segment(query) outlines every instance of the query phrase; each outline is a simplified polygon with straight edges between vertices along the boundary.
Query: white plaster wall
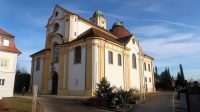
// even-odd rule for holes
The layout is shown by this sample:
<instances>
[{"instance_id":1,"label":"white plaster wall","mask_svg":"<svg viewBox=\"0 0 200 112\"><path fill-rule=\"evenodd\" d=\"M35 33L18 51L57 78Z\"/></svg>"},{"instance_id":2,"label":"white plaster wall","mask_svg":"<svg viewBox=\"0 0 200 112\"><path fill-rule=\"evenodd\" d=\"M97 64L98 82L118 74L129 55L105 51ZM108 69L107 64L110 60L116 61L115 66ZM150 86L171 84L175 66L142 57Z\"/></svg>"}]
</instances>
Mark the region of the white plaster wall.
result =
<instances>
[{"instance_id":1,"label":"white plaster wall","mask_svg":"<svg viewBox=\"0 0 200 112\"><path fill-rule=\"evenodd\" d=\"M49 20L49 24L54 24L50 26L47 28L47 35L52 32L53 32L54 26L55 23L59 23L60 27L58 30L58 31L55 32L58 33L64 36L62 37L65 37L66 33L65 35L64 28L64 21L66 20L62 20L62 17L66 15L67 15L64 11L57 7L56 7L53 12L52 15ZM57 11L58 13L58 14L56 17L55 14Z\"/></svg>"},{"instance_id":2,"label":"white plaster wall","mask_svg":"<svg viewBox=\"0 0 200 112\"><path fill-rule=\"evenodd\" d=\"M0 58L4 59L8 59L8 66L5 68L0 68L0 71L5 72L16 72L16 65L18 54L16 53L7 52L3 51L0 51Z\"/></svg>"},{"instance_id":3,"label":"white plaster wall","mask_svg":"<svg viewBox=\"0 0 200 112\"><path fill-rule=\"evenodd\" d=\"M86 31L90 28L92 27L81 20L78 22L78 35L79 35Z\"/></svg>"},{"instance_id":4,"label":"white plaster wall","mask_svg":"<svg viewBox=\"0 0 200 112\"><path fill-rule=\"evenodd\" d=\"M91 28L91 25L87 24L84 22L82 22L84 21L80 19L75 15L73 15L71 20L70 23L70 29L71 27L70 31L71 29L70 36L73 40L74 39L78 37L77 36L81 34L90 28ZM76 31L76 36L74 34ZM75 20L76 17L76 22Z\"/></svg>"},{"instance_id":5,"label":"white plaster wall","mask_svg":"<svg viewBox=\"0 0 200 112\"><path fill-rule=\"evenodd\" d=\"M69 38L69 21L69 17L65 18L68 19L68 21L64 20L66 21L65 24L65 34L64 38L66 39Z\"/></svg>"},{"instance_id":6,"label":"white plaster wall","mask_svg":"<svg viewBox=\"0 0 200 112\"><path fill-rule=\"evenodd\" d=\"M38 90L41 90L42 88L42 77L43 73L42 75L43 71L43 58L40 58L40 68L37 72L36 67L37 63L36 65L37 62L36 61L37 57L34 61L34 66L33 79L33 85L38 85Z\"/></svg>"},{"instance_id":7,"label":"white plaster wall","mask_svg":"<svg viewBox=\"0 0 200 112\"><path fill-rule=\"evenodd\" d=\"M120 87L124 88L124 83L123 68L123 56L122 51L119 52L115 51L110 51L112 52L113 52L113 64L109 64L108 59L108 52L109 50L106 47L105 52L105 78L106 76L107 80L111 82L111 85L118 87ZM121 56L122 60L122 64L120 67L118 64L118 56L116 55L121 54L122 58ZM112 46L107 43L106 44L106 45L106 46L110 47ZM116 49L117 51L117 48Z\"/></svg>"},{"instance_id":8,"label":"white plaster wall","mask_svg":"<svg viewBox=\"0 0 200 112\"><path fill-rule=\"evenodd\" d=\"M140 81L139 66L139 54L138 56L139 49L137 44L135 43L134 45L131 39L130 40L126 46L127 47L131 49L130 52L130 59L129 57L130 61L130 71L131 83L131 87L133 88L137 88L135 89L140 90ZM136 65L137 63L136 68L133 68L132 65L132 56L133 52L136 56Z\"/></svg>"},{"instance_id":9,"label":"white plaster wall","mask_svg":"<svg viewBox=\"0 0 200 112\"><path fill-rule=\"evenodd\" d=\"M11 72L13 73L5 72L1 72L0 70L0 79L5 79L4 86L0 86L0 97L12 97L13 96L14 84L15 77L15 73Z\"/></svg>"},{"instance_id":10,"label":"white plaster wall","mask_svg":"<svg viewBox=\"0 0 200 112\"><path fill-rule=\"evenodd\" d=\"M81 63L77 64L74 64L74 48L71 47L70 49L69 56L69 77L68 86L69 90L85 90L85 65L86 67L85 63L85 60L86 48L82 48L81 55ZM77 86L76 84L76 79L78 82Z\"/></svg>"},{"instance_id":11,"label":"white plaster wall","mask_svg":"<svg viewBox=\"0 0 200 112\"><path fill-rule=\"evenodd\" d=\"M148 92L152 92L153 90L153 83L152 79L153 81L152 75L152 71L151 66L152 66L150 62L145 61L146 63L146 71L144 71L144 76L147 77L147 82L146 82L148 90ZM148 69L148 64L150 64L150 72ZM150 83L149 78L151 78L151 82Z\"/></svg>"},{"instance_id":12,"label":"white plaster wall","mask_svg":"<svg viewBox=\"0 0 200 112\"><path fill-rule=\"evenodd\" d=\"M13 96L14 83L16 71L16 64L18 55L17 53L13 53L9 52L0 51L0 58L6 59L5 58L9 60L8 65L6 68L0 68L0 79L5 79L4 86L1 85L0 88L0 97L9 97Z\"/></svg>"},{"instance_id":13,"label":"white plaster wall","mask_svg":"<svg viewBox=\"0 0 200 112\"><path fill-rule=\"evenodd\" d=\"M98 62L99 64L98 57L98 46L92 46L92 51L93 55L92 53L93 57L92 55L93 64L92 62L93 71L92 69L93 75L93 79L94 77L93 82L93 89L94 91L97 87L97 83L99 83L98 75L99 77L98 70ZM93 43L98 43L98 40L93 40Z\"/></svg>"}]
</instances>

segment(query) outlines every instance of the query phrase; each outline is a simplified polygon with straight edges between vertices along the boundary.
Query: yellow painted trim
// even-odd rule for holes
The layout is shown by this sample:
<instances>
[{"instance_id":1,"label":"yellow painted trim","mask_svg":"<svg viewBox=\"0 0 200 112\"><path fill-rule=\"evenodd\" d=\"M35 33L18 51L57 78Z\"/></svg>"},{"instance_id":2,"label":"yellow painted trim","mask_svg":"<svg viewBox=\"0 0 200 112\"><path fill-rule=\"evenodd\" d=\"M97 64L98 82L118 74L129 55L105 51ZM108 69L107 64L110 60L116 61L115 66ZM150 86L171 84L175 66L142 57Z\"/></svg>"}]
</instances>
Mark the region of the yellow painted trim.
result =
<instances>
[{"instance_id":1,"label":"yellow painted trim","mask_svg":"<svg viewBox=\"0 0 200 112\"><path fill-rule=\"evenodd\" d=\"M105 72L104 67L104 51L105 53L104 49L105 41L103 40L99 40L99 44L98 53L99 54L98 57L98 64L99 62L98 67L99 67L98 70L99 70L98 75L99 73L98 80L99 78L98 82L100 82L102 79L104 75L104 70Z\"/></svg>"},{"instance_id":2,"label":"yellow painted trim","mask_svg":"<svg viewBox=\"0 0 200 112\"><path fill-rule=\"evenodd\" d=\"M127 54L125 54L125 72L126 70L125 75L125 90L129 90L131 86L130 79L130 58L129 60L130 56Z\"/></svg>"},{"instance_id":3,"label":"yellow painted trim","mask_svg":"<svg viewBox=\"0 0 200 112\"><path fill-rule=\"evenodd\" d=\"M48 90L48 84L49 74L49 70L50 60L49 62L50 58L50 51L47 51L46 50L44 59L43 62L44 60L43 64L43 68L42 75L43 73L42 78L42 90L45 94Z\"/></svg>"},{"instance_id":4,"label":"yellow painted trim","mask_svg":"<svg viewBox=\"0 0 200 112\"><path fill-rule=\"evenodd\" d=\"M65 80L65 88L68 89L69 73L69 48L68 47L65 49L66 53L66 63L65 68L66 66L65 71L65 78L67 78L63 80Z\"/></svg>"},{"instance_id":5,"label":"yellow painted trim","mask_svg":"<svg viewBox=\"0 0 200 112\"><path fill-rule=\"evenodd\" d=\"M87 58L86 56L87 60L86 64L87 62L86 75L86 91L89 91L88 95L89 93L92 97L93 93L92 90L93 92L92 88L93 86L91 85L93 85L92 81L93 83L92 69L92 42L93 41L89 40L87 42L86 40L87 48Z\"/></svg>"},{"instance_id":6,"label":"yellow painted trim","mask_svg":"<svg viewBox=\"0 0 200 112\"><path fill-rule=\"evenodd\" d=\"M61 89L65 88L65 86L64 79L65 81L64 76L64 54L65 50L64 47L60 47L59 61L59 77L60 75L59 79L60 79L58 83L59 83L59 88L63 88Z\"/></svg>"}]
</instances>

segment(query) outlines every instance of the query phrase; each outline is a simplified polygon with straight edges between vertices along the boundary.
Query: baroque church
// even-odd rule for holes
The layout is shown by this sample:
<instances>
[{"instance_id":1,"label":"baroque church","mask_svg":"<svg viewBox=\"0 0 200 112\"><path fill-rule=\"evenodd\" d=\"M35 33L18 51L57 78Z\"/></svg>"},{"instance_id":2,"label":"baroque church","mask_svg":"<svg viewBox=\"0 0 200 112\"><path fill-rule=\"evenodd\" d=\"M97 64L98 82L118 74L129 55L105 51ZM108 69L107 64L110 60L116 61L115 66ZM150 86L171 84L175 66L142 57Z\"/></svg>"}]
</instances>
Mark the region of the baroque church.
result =
<instances>
[{"instance_id":1,"label":"baroque church","mask_svg":"<svg viewBox=\"0 0 200 112\"><path fill-rule=\"evenodd\" d=\"M31 85L38 85L39 93L46 94L75 95L89 96L93 96L95 91L97 87L97 83L99 83L104 76L113 86L120 87L126 90L132 88L136 89L141 92L142 91L151 92L155 91L154 80L153 62L153 58L145 54L142 49L138 41L135 36L126 29L123 22L117 21L113 23L112 27L109 31L106 26L107 26L106 19L102 12L98 8L89 20L83 18L77 14L67 10L60 6L56 5L50 17L46 26L46 39L45 48L31 55L32 61L32 71L31 69L32 78Z\"/></svg>"}]
</instances>

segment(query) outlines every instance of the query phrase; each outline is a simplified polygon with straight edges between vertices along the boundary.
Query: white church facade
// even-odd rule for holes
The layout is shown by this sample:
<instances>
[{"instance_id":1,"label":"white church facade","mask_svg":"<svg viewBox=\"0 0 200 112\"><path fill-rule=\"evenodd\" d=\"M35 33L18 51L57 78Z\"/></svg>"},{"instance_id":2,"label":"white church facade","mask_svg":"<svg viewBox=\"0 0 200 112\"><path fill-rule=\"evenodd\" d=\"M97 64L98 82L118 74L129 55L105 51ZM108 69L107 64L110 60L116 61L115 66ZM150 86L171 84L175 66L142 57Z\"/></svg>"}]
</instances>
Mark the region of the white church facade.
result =
<instances>
[{"instance_id":1,"label":"white church facade","mask_svg":"<svg viewBox=\"0 0 200 112\"><path fill-rule=\"evenodd\" d=\"M14 84L15 79L16 69L17 58L20 53L21 53L16 47L14 43L14 36L11 34L0 28L0 100L3 97L11 97L13 96Z\"/></svg>"},{"instance_id":2,"label":"white church facade","mask_svg":"<svg viewBox=\"0 0 200 112\"><path fill-rule=\"evenodd\" d=\"M46 41L44 49L35 53L31 55L32 61L32 68L31 72L32 76L32 85L38 85L39 92L45 94L77 95L92 96L97 87L96 84L105 76L112 86L121 87L126 90L131 88L135 88L139 91L144 91L151 92L155 91L154 84L153 58L145 54L140 46L138 41L134 35L130 33L120 21L115 22L110 30L107 30L106 25L106 19L101 11L97 9L89 20L84 19L78 15L67 10L58 5L56 5L51 16L48 21L46 28Z\"/></svg>"}]
</instances>

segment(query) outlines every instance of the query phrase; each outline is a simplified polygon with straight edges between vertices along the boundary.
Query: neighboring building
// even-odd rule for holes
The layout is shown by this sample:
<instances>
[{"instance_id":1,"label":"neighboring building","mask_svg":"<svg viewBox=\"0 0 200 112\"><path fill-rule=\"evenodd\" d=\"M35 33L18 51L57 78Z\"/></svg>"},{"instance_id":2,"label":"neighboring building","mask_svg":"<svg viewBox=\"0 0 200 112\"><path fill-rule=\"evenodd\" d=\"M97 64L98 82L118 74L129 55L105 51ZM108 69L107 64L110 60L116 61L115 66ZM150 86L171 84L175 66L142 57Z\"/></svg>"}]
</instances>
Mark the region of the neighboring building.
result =
<instances>
[{"instance_id":1,"label":"neighboring building","mask_svg":"<svg viewBox=\"0 0 200 112\"><path fill-rule=\"evenodd\" d=\"M0 98L5 97L9 97L13 96L14 84L15 76L16 72L16 68L17 58L20 53L21 53L16 47L14 43L14 36L4 30L0 28Z\"/></svg>"},{"instance_id":2,"label":"neighboring building","mask_svg":"<svg viewBox=\"0 0 200 112\"><path fill-rule=\"evenodd\" d=\"M137 88L139 91L144 90L150 92L154 91L153 58L145 54L144 53L135 36L128 31L124 26L122 22L116 21L110 30L106 30L106 19L101 11L97 9L92 16L89 21L57 5L56 5L51 16L48 21L46 28L46 41L45 48L38 52L31 55L32 59L32 80L33 85L38 85L40 93L47 94L81 95L91 96L97 87L96 84L99 83L102 77L106 77L111 84L117 87L121 87L125 89L133 88Z\"/></svg>"}]
</instances>

